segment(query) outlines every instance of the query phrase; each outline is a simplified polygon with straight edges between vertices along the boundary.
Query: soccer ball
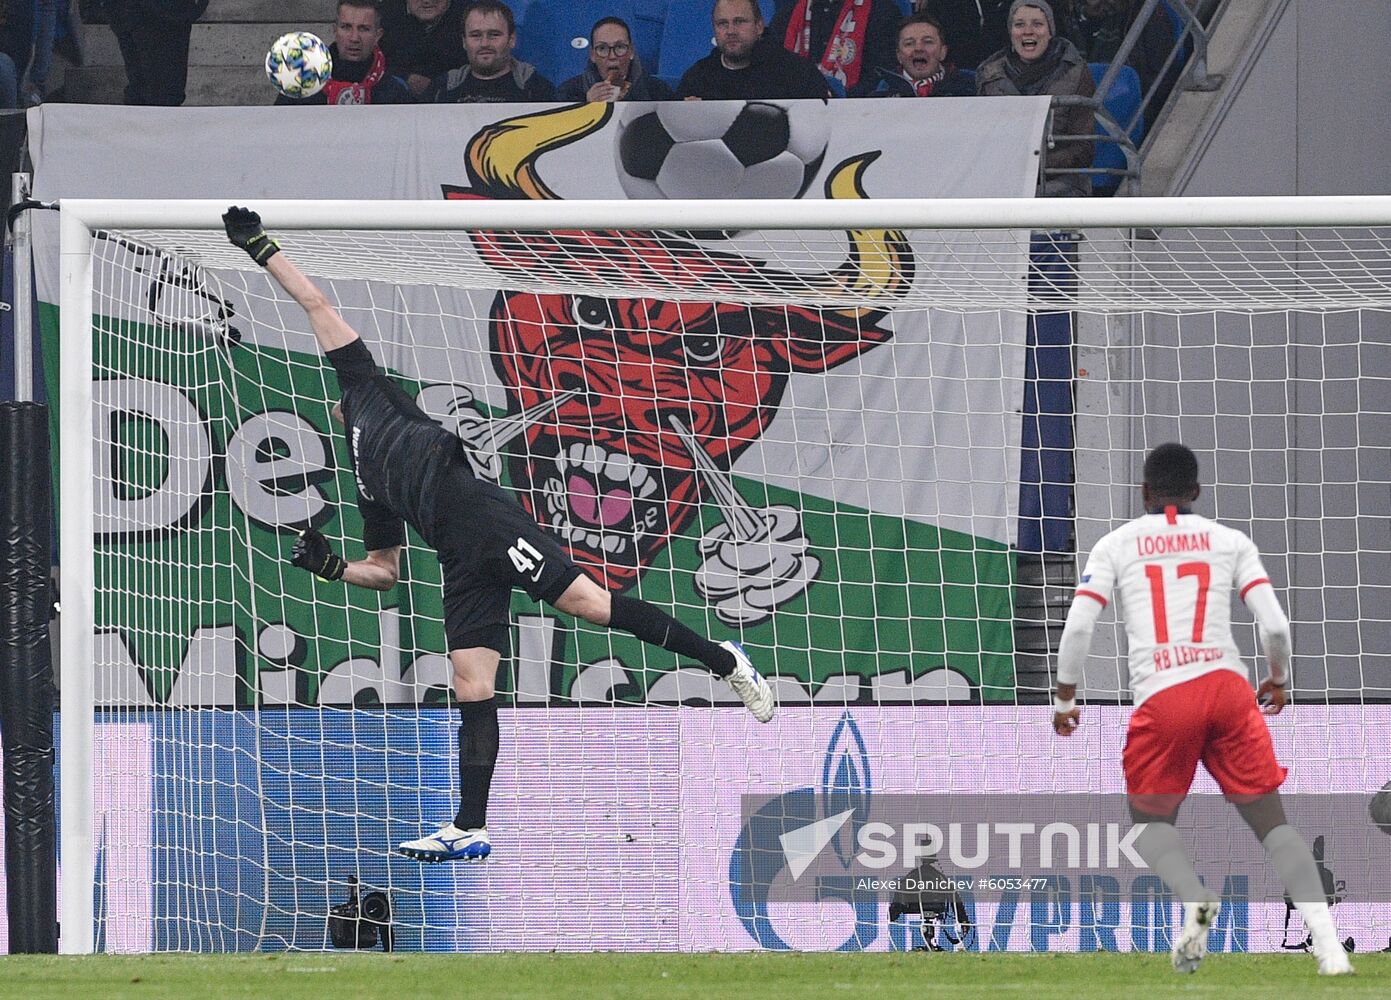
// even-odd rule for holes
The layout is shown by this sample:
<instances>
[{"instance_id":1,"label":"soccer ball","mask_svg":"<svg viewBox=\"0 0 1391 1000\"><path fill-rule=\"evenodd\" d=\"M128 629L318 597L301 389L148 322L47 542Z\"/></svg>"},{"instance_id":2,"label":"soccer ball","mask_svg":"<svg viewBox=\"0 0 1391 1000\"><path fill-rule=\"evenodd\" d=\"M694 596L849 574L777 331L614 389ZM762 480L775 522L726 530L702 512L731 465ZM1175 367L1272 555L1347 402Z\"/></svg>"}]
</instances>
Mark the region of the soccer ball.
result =
<instances>
[{"instance_id":1,"label":"soccer ball","mask_svg":"<svg viewBox=\"0 0 1391 1000\"><path fill-rule=\"evenodd\" d=\"M1391 782L1387 782L1380 791L1373 796L1369 804L1369 814L1374 824L1384 833L1391 835Z\"/></svg>"},{"instance_id":2,"label":"soccer ball","mask_svg":"<svg viewBox=\"0 0 1391 1000\"><path fill-rule=\"evenodd\" d=\"M618 126L616 154L620 183L630 199L770 198L798 198L804 194L819 171L827 149L830 123L827 101L674 102L628 108Z\"/></svg>"},{"instance_id":3,"label":"soccer ball","mask_svg":"<svg viewBox=\"0 0 1391 1000\"><path fill-rule=\"evenodd\" d=\"M282 95L293 99L307 98L319 92L330 79L332 64L330 52L324 42L314 34L307 32L292 32L277 39L266 56L265 71L271 82Z\"/></svg>"}]
</instances>

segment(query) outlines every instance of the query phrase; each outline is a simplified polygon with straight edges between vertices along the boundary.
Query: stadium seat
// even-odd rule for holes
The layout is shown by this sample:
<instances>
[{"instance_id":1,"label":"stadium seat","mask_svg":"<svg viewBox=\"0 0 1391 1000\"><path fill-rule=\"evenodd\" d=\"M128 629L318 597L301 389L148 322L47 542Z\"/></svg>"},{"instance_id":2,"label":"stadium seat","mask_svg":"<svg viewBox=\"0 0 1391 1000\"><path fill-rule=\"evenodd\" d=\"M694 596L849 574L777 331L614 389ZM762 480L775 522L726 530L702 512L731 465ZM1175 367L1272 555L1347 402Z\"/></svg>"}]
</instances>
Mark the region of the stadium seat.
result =
<instances>
[{"instance_id":1,"label":"stadium seat","mask_svg":"<svg viewBox=\"0 0 1391 1000\"><path fill-rule=\"evenodd\" d=\"M1131 66L1122 66L1109 91L1103 98L1104 106L1118 124L1123 127L1133 118L1137 119L1129 136L1138 148L1144 137L1144 124L1142 116L1138 114L1143 97L1137 72ZM1097 142L1093 166L1098 169L1124 169L1126 164L1125 152L1113 141L1101 140ZM1093 175L1093 188L1095 192L1109 194L1118 188L1121 178L1116 175ZM1105 63L1091 63L1090 67L1094 82L1099 85L1110 65ZM1099 136L1110 136L1105 128L1097 122L1096 131Z\"/></svg>"},{"instance_id":2,"label":"stadium seat","mask_svg":"<svg viewBox=\"0 0 1391 1000\"><path fill-rule=\"evenodd\" d=\"M712 14L715 0L673 0L668 6L661 39L656 75L674 85L695 62L709 54L713 46ZM775 6L772 0L760 0L760 7L766 21L772 18Z\"/></svg>"},{"instance_id":3,"label":"stadium seat","mask_svg":"<svg viewBox=\"0 0 1391 1000\"><path fill-rule=\"evenodd\" d=\"M829 75L825 75L826 82L833 98L843 98L847 97L847 90L844 83L840 80Z\"/></svg>"},{"instance_id":4,"label":"stadium seat","mask_svg":"<svg viewBox=\"0 0 1391 1000\"><path fill-rule=\"evenodd\" d=\"M518 58L534 64L541 74L557 84L581 72L587 60L588 37L593 24L603 17L614 16L622 18L631 25L635 19L634 4L629 0L532 0L518 29L517 48Z\"/></svg>"},{"instance_id":5,"label":"stadium seat","mask_svg":"<svg viewBox=\"0 0 1391 1000\"><path fill-rule=\"evenodd\" d=\"M973 90L976 83L976 71L973 69L959 69L958 72L960 76L971 83Z\"/></svg>"}]
</instances>

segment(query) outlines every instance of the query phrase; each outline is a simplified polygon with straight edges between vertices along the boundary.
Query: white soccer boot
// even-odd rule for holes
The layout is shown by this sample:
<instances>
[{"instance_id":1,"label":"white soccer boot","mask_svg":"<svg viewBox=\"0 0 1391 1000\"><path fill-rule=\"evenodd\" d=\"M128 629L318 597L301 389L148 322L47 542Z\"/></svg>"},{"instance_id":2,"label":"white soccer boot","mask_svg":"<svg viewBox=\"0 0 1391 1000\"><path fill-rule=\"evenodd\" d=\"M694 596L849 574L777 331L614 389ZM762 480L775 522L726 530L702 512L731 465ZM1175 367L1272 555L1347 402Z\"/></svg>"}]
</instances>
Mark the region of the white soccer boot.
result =
<instances>
[{"instance_id":1,"label":"white soccer boot","mask_svg":"<svg viewBox=\"0 0 1391 1000\"><path fill-rule=\"evenodd\" d=\"M480 828L466 831L458 828L450 821L440 827L438 831L416 840L402 842L398 846L399 852L416 860L433 863L454 860L481 861L489 856L491 848L487 828Z\"/></svg>"},{"instance_id":2,"label":"white soccer boot","mask_svg":"<svg viewBox=\"0 0 1391 1000\"><path fill-rule=\"evenodd\" d=\"M1315 940L1312 946L1312 950L1318 962L1318 975L1334 976L1341 975L1353 975L1355 971L1341 942L1334 938L1326 942Z\"/></svg>"},{"instance_id":3,"label":"white soccer boot","mask_svg":"<svg viewBox=\"0 0 1391 1000\"><path fill-rule=\"evenodd\" d=\"M1221 908L1220 900L1210 899L1195 903L1184 903L1185 920L1182 930L1174 944L1172 956L1174 970L1181 973L1194 973L1207 953L1209 931Z\"/></svg>"},{"instance_id":4,"label":"white soccer boot","mask_svg":"<svg viewBox=\"0 0 1391 1000\"><path fill-rule=\"evenodd\" d=\"M760 723L769 723L775 712L775 704L772 690L765 678L758 673L740 643L733 641L725 641L719 644L734 656L737 665L727 679L734 692L740 697L744 704Z\"/></svg>"}]
</instances>

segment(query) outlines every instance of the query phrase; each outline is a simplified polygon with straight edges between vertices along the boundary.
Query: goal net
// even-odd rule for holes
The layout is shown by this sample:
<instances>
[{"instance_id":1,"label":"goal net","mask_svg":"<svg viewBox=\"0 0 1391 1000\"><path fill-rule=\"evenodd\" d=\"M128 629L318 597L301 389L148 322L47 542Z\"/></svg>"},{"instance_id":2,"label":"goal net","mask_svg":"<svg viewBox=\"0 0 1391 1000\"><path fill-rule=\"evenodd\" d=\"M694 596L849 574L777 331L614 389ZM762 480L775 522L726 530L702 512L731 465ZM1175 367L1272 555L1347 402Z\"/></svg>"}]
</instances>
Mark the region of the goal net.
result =
<instances>
[{"instance_id":1,"label":"goal net","mask_svg":"<svg viewBox=\"0 0 1391 1000\"><path fill-rule=\"evenodd\" d=\"M1127 716L1123 628L1105 615L1081 687L1085 726L1067 741L1049 729L1052 657L1083 556L1101 535L1139 513L1139 467L1149 447L1180 439L1199 453L1204 487L1197 509L1253 536L1294 626L1294 708L1270 721L1295 818L1350 889L1333 914L1361 948L1382 947L1391 908L1367 883L1387 843L1365 817L1368 798L1391 777L1391 753L1377 736L1391 721L1391 484L1388 480L1391 229L1328 216L1325 206L1271 201L1205 224L1202 205L798 204L797 229L764 206L667 203L257 205L268 229L369 345L382 369L458 439L474 475L503 484L598 583L657 604L702 634L741 640L775 687L780 714L760 727L702 667L514 595L510 651L498 672L502 747L488 812L494 859L482 866L423 866L391 850L453 816L458 791L456 729L437 557L411 532L399 584L385 594L318 580L287 562L294 537L313 526L349 558L362 557L362 527L345 443L330 415L338 387L300 309L220 233L220 205L64 204L62 784L65 951L331 948L330 911L357 890L386 894L395 947L410 950L908 949L947 939L913 914L891 920L893 891L850 880L855 837L876 797L1114 797ZM972 875L1032 877L1004 891L966 890L968 949L1166 950L1180 910L1155 881L1011 867L1003 855ZM1244 837L1233 814L1196 834L1199 873L1230 900L1214 948L1268 950L1303 938L1298 919L1219 845ZM844 869L798 898L791 841L758 839L770 816L852 818L822 846ZM1258 659L1249 613L1234 610L1236 640L1255 671ZM1357 821L1308 827L1332 800Z\"/></svg>"}]
</instances>

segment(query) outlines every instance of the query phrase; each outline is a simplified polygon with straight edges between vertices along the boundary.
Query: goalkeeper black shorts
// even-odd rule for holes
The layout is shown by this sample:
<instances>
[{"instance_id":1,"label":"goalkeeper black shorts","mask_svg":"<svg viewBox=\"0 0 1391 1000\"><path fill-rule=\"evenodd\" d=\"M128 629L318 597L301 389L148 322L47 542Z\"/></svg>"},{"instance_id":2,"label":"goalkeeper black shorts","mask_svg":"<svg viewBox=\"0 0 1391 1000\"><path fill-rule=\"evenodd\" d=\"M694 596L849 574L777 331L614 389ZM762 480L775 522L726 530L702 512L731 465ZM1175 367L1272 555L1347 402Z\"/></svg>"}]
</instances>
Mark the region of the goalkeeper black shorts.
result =
<instances>
[{"instance_id":1,"label":"goalkeeper black shorts","mask_svg":"<svg viewBox=\"0 0 1391 1000\"><path fill-rule=\"evenodd\" d=\"M437 549L443 573L445 628L450 650L485 646L507 656L509 649L511 595L514 588L522 589L535 600L554 603L581 573L562 546L532 518L511 494L491 482L475 478L462 464L453 464L440 479L436 500Z\"/></svg>"}]
</instances>

